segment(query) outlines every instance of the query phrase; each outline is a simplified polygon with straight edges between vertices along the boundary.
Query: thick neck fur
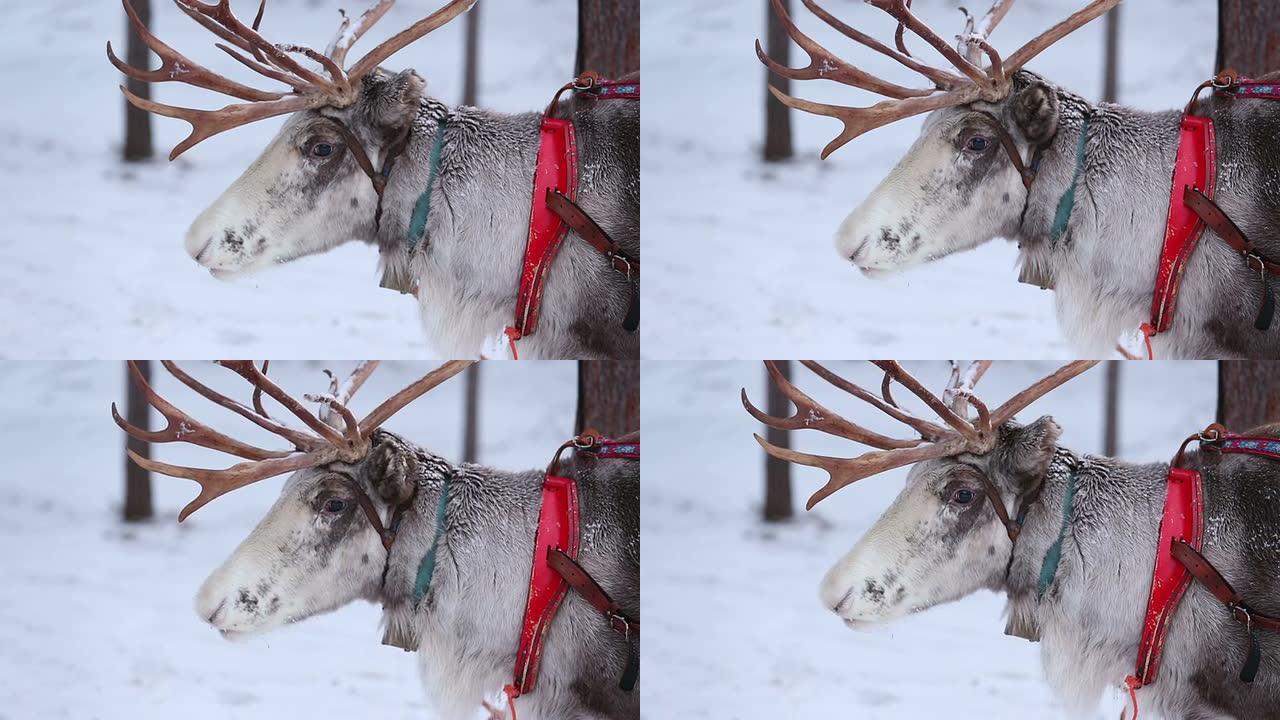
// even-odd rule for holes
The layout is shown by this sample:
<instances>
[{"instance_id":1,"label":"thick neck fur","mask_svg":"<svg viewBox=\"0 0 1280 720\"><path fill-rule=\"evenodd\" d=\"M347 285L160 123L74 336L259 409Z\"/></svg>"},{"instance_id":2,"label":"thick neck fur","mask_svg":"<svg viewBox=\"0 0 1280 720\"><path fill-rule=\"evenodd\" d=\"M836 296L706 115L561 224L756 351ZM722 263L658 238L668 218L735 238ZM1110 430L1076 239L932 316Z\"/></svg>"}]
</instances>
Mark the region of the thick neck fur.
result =
<instances>
[{"instance_id":1,"label":"thick neck fur","mask_svg":"<svg viewBox=\"0 0 1280 720\"><path fill-rule=\"evenodd\" d=\"M1163 510L1167 464L1133 465L1106 458L1079 456L1059 448L1045 478L1043 495L1029 512L1014 551L1006 586L1011 625L1039 629L1044 675L1069 712L1083 714L1093 710L1107 687L1117 687L1134 671ZM1244 633L1212 595L1194 582L1187 592L1169 630L1157 682L1137 692L1141 711L1172 719L1235 718L1239 720L1274 718L1280 701L1280 639L1263 637L1264 666L1272 672L1247 686L1236 677L1245 658ZM1206 511L1205 553L1247 597L1276 606L1280 569L1261 574L1240 563L1240 556L1257 552L1246 538L1262 519L1244 516L1254 484L1246 476L1267 460L1235 456L1202 468L1205 479ZM1061 531L1065 491L1074 476L1076 491L1057 574L1041 600L1036 596L1044 555ZM1193 455L1191 467L1202 460Z\"/></svg>"},{"instance_id":2,"label":"thick neck fur","mask_svg":"<svg viewBox=\"0 0 1280 720\"><path fill-rule=\"evenodd\" d=\"M513 322L518 284L528 232L533 178L539 143L540 113L502 114L470 107L451 108L431 98L423 98L408 148L397 162L385 194L382 227L375 243L380 247L383 284L406 289L417 285L424 329L436 350L450 357L474 356ZM630 300L631 286L596 249L572 233L564 241L546 279L538 331L520 342L521 358L635 357L639 337L620 328ZM572 110L579 156L579 204L616 241L639 257L638 102L602 101ZM411 255L405 239L414 207L430 182L432 188L426 231ZM437 176L429 179L430 155L442 119L447 119Z\"/></svg>"},{"instance_id":3,"label":"thick neck fur","mask_svg":"<svg viewBox=\"0 0 1280 720\"><path fill-rule=\"evenodd\" d=\"M511 680L527 592L544 472L510 473L470 464L455 465L420 448L418 490L393 546L381 595L386 639L416 646L420 670L427 692L442 718L474 718L482 700L493 698ZM515 701L519 717L540 720L559 718L637 718L640 694L618 691L615 668L620 672L626 658L626 645L585 601L571 592L564 600L545 645L540 679L533 692ZM580 561L635 617L639 614L638 524L631 539L628 521L618 519L637 509L617 501L630 482L619 474L634 473L638 488L638 468L619 467L616 462L578 473L582 528ZM431 585L416 609L411 598L419 566L435 537L437 505L447 477L449 495ZM594 482L602 472L608 487L597 490ZM634 550L634 575L627 559Z\"/></svg>"},{"instance_id":4,"label":"thick neck fur","mask_svg":"<svg viewBox=\"0 0 1280 720\"><path fill-rule=\"evenodd\" d=\"M1029 198L1025 219L1016 232L1023 266L1053 279L1059 323L1080 354L1089 357L1111 356L1117 338L1148 322L1170 199L1170 179L1179 141L1180 111L1145 112L1111 104L1093 105L1066 90L1057 89L1061 110L1059 130L1045 153ZM1261 356L1280 353L1280 323L1263 333L1252 326L1261 303L1262 286L1256 274L1246 269L1240 257L1210 230L1202 237L1186 268L1171 329L1154 339L1155 355L1166 358ZM1270 231L1280 219L1280 191L1272 161L1259 161L1254 144L1275 149L1280 122L1280 103L1240 101L1228 106L1216 98L1199 104L1199 113L1212 113L1218 130L1218 188L1214 198L1252 240L1274 257L1280 246ZM1054 244L1049 233L1060 199L1071 183L1082 119L1090 112L1085 160L1067 233Z\"/></svg>"}]
</instances>

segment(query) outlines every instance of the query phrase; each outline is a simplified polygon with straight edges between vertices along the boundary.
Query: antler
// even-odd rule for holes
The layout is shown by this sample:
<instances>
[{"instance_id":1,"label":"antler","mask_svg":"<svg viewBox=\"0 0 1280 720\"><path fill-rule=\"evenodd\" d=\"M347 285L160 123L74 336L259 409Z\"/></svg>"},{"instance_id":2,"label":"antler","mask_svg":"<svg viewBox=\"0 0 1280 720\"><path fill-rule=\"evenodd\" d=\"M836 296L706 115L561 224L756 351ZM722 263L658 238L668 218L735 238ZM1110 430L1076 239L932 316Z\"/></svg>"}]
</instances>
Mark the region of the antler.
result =
<instances>
[{"instance_id":1,"label":"antler","mask_svg":"<svg viewBox=\"0 0 1280 720\"><path fill-rule=\"evenodd\" d=\"M771 0L773 10L793 40L809 55L810 64L803 68L788 68L767 57L757 39L756 50L759 59L774 73L794 80L827 79L891 98L866 108L831 105L795 98L769 86L770 92L785 105L803 111L842 120L845 129L821 151L824 159L837 149L867 131L915 115L979 100L997 102L1009 94L1014 74L1046 47L1116 6L1121 0L1095 0L1004 58L986 41L1013 5L1014 0L997 0L979 22L967 15L965 34L956 37L964 52L958 52L911 12L909 0L865 0L898 21L895 50L838 20L814 0L802 0L806 8L836 30L855 41L897 61L932 82L933 88L910 88L891 83L850 65L798 30L779 0ZM928 43L961 74L920 63L907 52L902 36L906 30ZM991 63L984 71L980 63L984 53Z\"/></svg>"},{"instance_id":2,"label":"antler","mask_svg":"<svg viewBox=\"0 0 1280 720\"><path fill-rule=\"evenodd\" d=\"M331 394L304 396L309 400L321 403L324 407L319 418L266 377L266 363L260 371L251 361L217 361L248 381L254 388L254 411L202 384L168 360L161 363L175 378L211 401L290 441L294 450L268 450L244 443L211 429L160 397L145 380L133 361L129 362L131 377L147 399L169 422L163 431L149 431L130 424L120 416L113 402L112 416L119 427L136 439L155 443L185 442L224 452L249 460L224 469L210 469L179 466L151 460L129 451L129 457L138 465L153 472L198 481L202 492L179 513L179 522L217 497L269 477L337 461L358 462L368 451L372 432L405 405L469 366L470 361L451 361L422 377L380 405L364 422L357 423L346 404L377 367L377 361L362 361L342 384L331 374ZM273 398L316 433L293 429L268 417L259 400L262 392ZM330 414L335 414L343 421L340 427Z\"/></svg>"},{"instance_id":3,"label":"antler","mask_svg":"<svg viewBox=\"0 0 1280 720\"><path fill-rule=\"evenodd\" d=\"M156 38L142 23L129 0L121 0L132 26L146 45L162 59L161 67L155 70L138 69L118 59L108 41L107 54L111 63L129 78L145 82L181 82L247 101L214 110L203 110L163 104L139 97L121 85L121 90L130 103L146 111L187 121L193 127L190 135L171 150L170 161L206 138L233 128L270 117L327 106L345 108L357 100L361 79L394 53L469 9L477 0L455 0L371 50L348 71L341 68L350 47L391 8L395 0L382 0L365 12L354 25L344 15L338 35L324 54L302 45L272 43L257 32L265 10L265 0L261 0L254 23L246 25L232 13L229 0L219 0L211 4L193 0L173 0L179 9L226 43L218 42L215 46L258 74L291 87L291 92L268 91L247 86L204 68ZM311 71L290 56L300 54L322 66L327 77Z\"/></svg>"},{"instance_id":4,"label":"antler","mask_svg":"<svg viewBox=\"0 0 1280 720\"><path fill-rule=\"evenodd\" d=\"M988 369L992 361L976 361L963 370L953 362L950 382L941 397L931 393L895 361L871 361L884 372L882 399L813 361L800 361L817 375L915 430L920 438L892 438L861 427L828 410L785 379L771 360L765 362L768 373L780 390L798 408L795 414L786 418L773 417L754 407L743 389L741 399L748 413L769 427L785 430L815 429L878 449L850 459L804 453L774 445L757 434L753 436L769 455L783 460L827 470L829 481L808 499L807 510L848 484L885 471L926 460L965 453L986 454L995 446L998 428L1033 401L1092 367L1097 361L1078 361L1069 363L1020 392L993 412L973 394L973 387ZM887 388L895 382L912 392L946 423L947 428L915 417L894 404ZM977 417L971 420L968 415L969 403L976 407Z\"/></svg>"}]
</instances>

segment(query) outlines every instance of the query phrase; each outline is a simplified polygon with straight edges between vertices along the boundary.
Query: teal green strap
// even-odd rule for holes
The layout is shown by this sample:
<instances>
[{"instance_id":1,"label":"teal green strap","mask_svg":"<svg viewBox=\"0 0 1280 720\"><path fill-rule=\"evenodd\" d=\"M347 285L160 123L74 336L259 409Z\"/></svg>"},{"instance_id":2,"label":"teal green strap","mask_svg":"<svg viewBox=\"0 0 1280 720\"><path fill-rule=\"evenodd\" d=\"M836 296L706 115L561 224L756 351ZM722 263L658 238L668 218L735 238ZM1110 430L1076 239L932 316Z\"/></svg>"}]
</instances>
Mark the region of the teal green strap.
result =
<instances>
[{"instance_id":1,"label":"teal green strap","mask_svg":"<svg viewBox=\"0 0 1280 720\"><path fill-rule=\"evenodd\" d=\"M437 124L437 130L429 158L429 172L425 189L420 195L415 204L406 236L406 244L410 255L414 252L420 239L424 236L427 222L429 216L432 191L439 170L443 141L448 122L447 116L440 118Z\"/></svg>"},{"instance_id":2,"label":"teal green strap","mask_svg":"<svg viewBox=\"0 0 1280 720\"><path fill-rule=\"evenodd\" d=\"M420 563L415 583L413 599L415 609L430 587L436 564L437 551L445 526L449 486L449 477L446 475L443 481L436 512L434 536L430 548Z\"/></svg>"},{"instance_id":3,"label":"teal green strap","mask_svg":"<svg viewBox=\"0 0 1280 720\"><path fill-rule=\"evenodd\" d=\"M1069 188L1060 198L1051 230L1051 243L1056 243L1065 232L1074 207L1076 186L1082 174L1086 150L1087 134L1089 123L1089 116L1087 113L1083 119L1077 148L1075 168Z\"/></svg>"},{"instance_id":4,"label":"teal green strap","mask_svg":"<svg viewBox=\"0 0 1280 720\"><path fill-rule=\"evenodd\" d=\"M1076 486L1076 477L1074 469L1070 475L1063 506L1062 522L1057 538L1046 553L1042 565L1038 586L1038 600L1042 598L1054 579L1061 560L1062 546L1068 531L1071 513L1073 509Z\"/></svg>"}]
</instances>

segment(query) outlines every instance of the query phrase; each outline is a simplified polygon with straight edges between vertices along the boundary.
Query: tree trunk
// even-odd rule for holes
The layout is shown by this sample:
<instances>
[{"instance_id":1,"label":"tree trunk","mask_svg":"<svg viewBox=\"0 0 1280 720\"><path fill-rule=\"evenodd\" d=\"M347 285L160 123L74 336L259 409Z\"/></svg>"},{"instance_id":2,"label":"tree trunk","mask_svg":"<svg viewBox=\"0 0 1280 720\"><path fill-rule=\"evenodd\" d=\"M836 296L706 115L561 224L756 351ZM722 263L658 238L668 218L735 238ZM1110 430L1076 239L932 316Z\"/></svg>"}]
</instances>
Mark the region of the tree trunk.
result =
<instances>
[{"instance_id":1,"label":"tree trunk","mask_svg":"<svg viewBox=\"0 0 1280 720\"><path fill-rule=\"evenodd\" d=\"M153 156L153 149L150 114L134 106L122 98L126 112L125 140L123 150L123 159L130 162L147 160ZM130 65L143 68L150 67L151 61L150 51L133 28L126 15L125 21L127 36L126 61ZM151 27L151 0L133 0L132 5L144 26ZM136 95L144 99L150 99L150 84L127 77L127 88Z\"/></svg>"},{"instance_id":2,"label":"tree trunk","mask_svg":"<svg viewBox=\"0 0 1280 720\"><path fill-rule=\"evenodd\" d=\"M792 500L790 464L765 453L765 477L766 481L763 517L766 522L779 522L789 520L794 514ZM776 384L770 381L766 373L767 396L766 401L766 412L776 417L788 417L791 413L789 401ZM771 443L780 447L789 448L789 431L771 428L766 428L766 439ZM791 377L791 361L777 361L777 367L783 377L789 381Z\"/></svg>"},{"instance_id":3,"label":"tree trunk","mask_svg":"<svg viewBox=\"0 0 1280 720\"><path fill-rule=\"evenodd\" d=\"M772 85L784 93L790 94L790 79L773 75L766 67L764 71L766 84L765 96L766 112L765 140L762 158L767 162L775 162L793 158L792 134L789 108L782 104L768 91L767 86ZM783 65L790 67L790 38L776 14L772 10L770 5L767 1L765 9L767 20L767 54ZM782 7L790 14L790 0L781 0Z\"/></svg>"},{"instance_id":4,"label":"tree trunk","mask_svg":"<svg viewBox=\"0 0 1280 720\"><path fill-rule=\"evenodd\" d=\"M1280 69L1280 15L1273 0L1219 0L1218 48L1216 62L1217 70L1232 68L1247 76L1255 78Z\"/></svg>"},{"instance_id":5,"label":"tree trunk","mask_svg":"<svg viewBox=\"0 0 1280 720\"><path fill-rule=\"evenodd\" d=\"M123 512L123 519L127 522L141 522L153 517L153 508L150 475L148 471L134 463L126 456L124 460L126 485ZM127 389L125 415L128 422L136 427L149 428L149 405L143 393L132 380L126 365L126 385ZM126 448L145 458L150 458L150 443L126 436ZM137 366L144 380L151 382L150 361L137 361Z\"/></svg>"},{"instance_id":6,"label":"tree trunk","mask_svg":"<svg viewBox=\"0 0 1280 720\"><path fill-rule=\"evenodd\" d=\"M589 69L599 73L604 77L615 79L640 70L640 13L638 0L579 0L577 53L575 65L577 75Z\"/></svg>"},{"instance_id":7,"label":"tree trunk","mask_svg":"<svg viewBox=\"0 0 1280 720\"><path fill-rule=\"evenodd\" d=\"M478 415L479 411L478 400L480 364L476 363L469 367L464 374L464 429L462 461L472 463L478 462Z\"/></svg>"},{"instance_id":8,"label":"tree trunk","mask_svg":"<svg viewBox=\"0 0 1280 720\"><path fill-rule=\"evenodd\" d=\"M1120 33L1120 19L1121 7L1117 6L1108 12L1105 18L1104 84L1102 102L1118 103L1118 80Z\"/></svg>"},{"instance_id":9,"label":"tree trunk","mask_svg":"<svg viewBox=\"0 0 1280 720\"><path fill-rule=\"evenodd\" d=\"M479 18L480 8L484 3L477 3L466 13L465 20L464 84L462 105L473 106L478 106L478 68Z\"/></svg>"},{"instance_id":10,"label":"tree trunk","mask_svg":"<svg viewBox=\"0 0 1280 720\"><path fill-rule=\"evenodd\" d=\"M1119 391L1121 362L1111 361L1106 364L1106 371L1104 383L1104 427L1103 454L1108 457L1115 457L1118 453Z\"/></svg>"},{"instance_id":11,"label":"tree trunk","mask_svg":"<svg viewBox=\"0 0 1280 720\"><path fill-rule=\"evenodd\" d=\"M618 437L640 429L639 361L593 361L578 361L578 400L575 432L579 433L587 429L594 429L609 437Z\"/></svg>"},{"instance_id":12,"label":"tree trunk","mask_svg":"<svg viewBox=\"0 0 1280 720\"><path fill-rule=\"evenodd\" d=\"M1274 361L1254 360L1219 361L1218 370L1218 402L1217 419L1231 431L1241 433L1264 424L1280 422L1280 374Z\"/></svg>"}]
</instances>

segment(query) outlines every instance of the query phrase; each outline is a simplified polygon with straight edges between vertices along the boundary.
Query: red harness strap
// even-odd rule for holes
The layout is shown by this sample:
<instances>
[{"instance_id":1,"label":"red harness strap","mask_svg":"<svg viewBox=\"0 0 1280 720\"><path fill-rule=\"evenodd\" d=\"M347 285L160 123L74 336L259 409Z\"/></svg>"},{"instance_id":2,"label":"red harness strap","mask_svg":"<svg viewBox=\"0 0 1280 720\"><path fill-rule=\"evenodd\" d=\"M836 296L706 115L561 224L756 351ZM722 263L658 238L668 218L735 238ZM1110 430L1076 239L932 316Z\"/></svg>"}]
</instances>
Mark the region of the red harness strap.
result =
<instances>
[{"instance_id":1,"label":"red harness strap","mask_svg":"<svg viewBox=\"0 0 1280 720\"><path fill-rule=\"evenodd\" d=\"M572 479L548 474L543 484L542 503L535 540L528 596L517 653L513 682L503 690L512 699L530 691L536 682L546 634L568 589L567 583L551 566L548 560L552 550L559 550L572 559L577 557L579 542L579 509L576 484Z\"/></svg>"},{"instance_id":2,"label":"red harness strap","mask_svg":"<svg viewBox=\"0 0 1280 720\"><path fill-rule=\"evenodd\" d=\"M1173 171L1171 195L1164 241L1157 273L1151 311L1151 321L1141 327L1151 357L1150 341L1153 336L1168 329L1172 320L1181 279L1187 264L1205 228L1204 222L1183 200L1185 188L1193 187L1212 199L1216 178L1216 155L1213 119L1186 114L1182 118L1178 152Z\"/></svg>"}]
</instances>

